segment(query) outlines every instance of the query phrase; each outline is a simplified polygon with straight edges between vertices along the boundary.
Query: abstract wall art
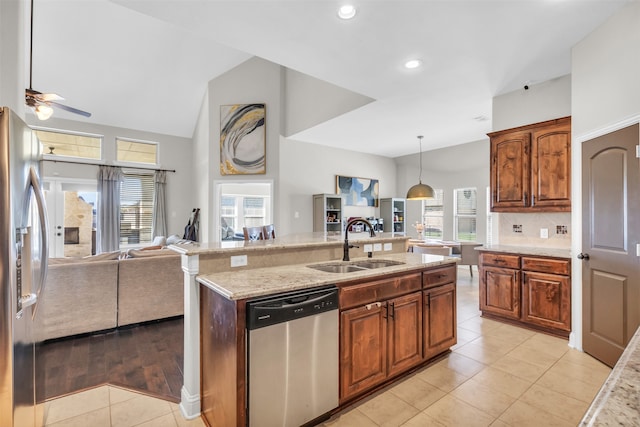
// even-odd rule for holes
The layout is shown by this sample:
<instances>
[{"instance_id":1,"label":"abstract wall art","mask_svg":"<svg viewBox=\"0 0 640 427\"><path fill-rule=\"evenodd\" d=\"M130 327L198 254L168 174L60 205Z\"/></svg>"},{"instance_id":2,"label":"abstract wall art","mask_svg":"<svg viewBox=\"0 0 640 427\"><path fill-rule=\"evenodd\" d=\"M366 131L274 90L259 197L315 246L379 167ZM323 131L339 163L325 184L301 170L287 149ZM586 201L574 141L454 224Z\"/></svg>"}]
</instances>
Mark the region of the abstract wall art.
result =
<instances>
[{"instance_id":1,"label":"abstract wall art","mask_svg":"<svg viewBox=\"0 0 640 427\"><path fill-rule=\"evenodd\" d=\"M220 175L241 175L266 174L265 104L236 104L234 105L221 105L220 110Z\"/></svg>"},{"instance_id":2,"label":"abstract wall art","mask_svg":"<svg viewBox=\"0 0 640 427\"><path fill-rule=\"evenodd\" d=\"M337 193L345 196L345 204L352 206L367 206L378 207L379 201L379 181L375 179L342 176L338 175L336 176L337 186Z\"/></svg>"}]
</instances>

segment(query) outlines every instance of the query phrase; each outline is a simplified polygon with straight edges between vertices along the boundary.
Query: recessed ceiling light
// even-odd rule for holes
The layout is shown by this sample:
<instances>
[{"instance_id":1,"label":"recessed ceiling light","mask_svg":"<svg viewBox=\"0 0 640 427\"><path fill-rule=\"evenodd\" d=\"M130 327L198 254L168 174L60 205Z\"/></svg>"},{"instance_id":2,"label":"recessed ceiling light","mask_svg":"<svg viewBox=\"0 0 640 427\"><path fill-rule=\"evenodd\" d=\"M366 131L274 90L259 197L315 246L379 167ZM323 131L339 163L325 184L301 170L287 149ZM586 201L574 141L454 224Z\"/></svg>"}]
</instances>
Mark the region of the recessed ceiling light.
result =
<instances>
[{"instance_id":1,"label":"recessed ceiling light","mask_svg":"<svg viewBox=\"0 0 640 427\"><path fill-rule=\"evenodd\" d=\"M342 19L349 20L347 19L352 19L356 14L356 8L352 5L347 4L340 7L338 11L338 16Z\"/></svg>"},{"instance_id":2,"label":"recessed ceiling light","mask_svg":"<svg viewBox=\"0 0 640 427\"><path fill-rule=\"evenodd\" d=\"M415 60L410 60L404 63L405 68L410 69L414 69L419 67L422 65L422 61L418 59L413 59Z\"/></svg>"}]
</instances>

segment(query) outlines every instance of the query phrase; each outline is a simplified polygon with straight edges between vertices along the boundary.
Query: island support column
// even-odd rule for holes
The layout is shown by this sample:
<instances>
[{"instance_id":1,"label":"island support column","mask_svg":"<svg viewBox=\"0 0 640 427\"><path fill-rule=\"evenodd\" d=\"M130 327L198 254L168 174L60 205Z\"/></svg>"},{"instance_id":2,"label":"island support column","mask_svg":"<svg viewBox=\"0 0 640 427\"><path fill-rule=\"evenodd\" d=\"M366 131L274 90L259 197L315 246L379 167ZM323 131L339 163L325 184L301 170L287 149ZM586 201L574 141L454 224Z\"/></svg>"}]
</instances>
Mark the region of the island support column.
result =
<instances>
[{"instance_id":1,"label":"island support column","mask_svg":"<svg viewBox=\"0 0 640 427\"><path fill-rule=\"evenodd\" d=\"M199 309L200 303L199 286L195 279L199 271L199 255L183 255L181 257L181 263L184 274L184 366L183 386L181 390L181 398L180 409L185 419L193 419L199 417L201 412L200 379L200 328Z\"/></svg>"}]
</instances>

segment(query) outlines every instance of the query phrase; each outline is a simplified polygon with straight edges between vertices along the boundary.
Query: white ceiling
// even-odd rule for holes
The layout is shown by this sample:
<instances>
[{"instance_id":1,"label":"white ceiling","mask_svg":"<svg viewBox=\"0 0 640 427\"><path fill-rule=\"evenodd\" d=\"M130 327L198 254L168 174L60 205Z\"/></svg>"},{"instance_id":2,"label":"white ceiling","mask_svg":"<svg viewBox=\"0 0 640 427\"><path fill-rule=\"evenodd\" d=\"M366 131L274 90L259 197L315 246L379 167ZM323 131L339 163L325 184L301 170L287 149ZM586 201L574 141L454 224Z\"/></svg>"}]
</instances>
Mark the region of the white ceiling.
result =
<instances>
[{"instance_id":1,"label":"white ceiling","mask_svg":"<svg viewBox=\"0 0 640 427\"><path fill-rule=\"evenodd\" d=\"M424 135L424 151L483 139L491 127L491 101L494 96L505 93L570 73L570 48L630 0L513 0L489 1L353 0L359 12L351 22L337 19L337 7L346 1L320 0L229 0L35 0L33 88L45 92L54 92L66 97L65 104L93 113L89 119L56 109L57 117L191 138L208 82L254 55L372 98L377 101L295 135L296 140L394 157L418 152L417 135ZM422 69L404 70L402 64L413 57L423 60Z\"/></svg>"}]
</instances>

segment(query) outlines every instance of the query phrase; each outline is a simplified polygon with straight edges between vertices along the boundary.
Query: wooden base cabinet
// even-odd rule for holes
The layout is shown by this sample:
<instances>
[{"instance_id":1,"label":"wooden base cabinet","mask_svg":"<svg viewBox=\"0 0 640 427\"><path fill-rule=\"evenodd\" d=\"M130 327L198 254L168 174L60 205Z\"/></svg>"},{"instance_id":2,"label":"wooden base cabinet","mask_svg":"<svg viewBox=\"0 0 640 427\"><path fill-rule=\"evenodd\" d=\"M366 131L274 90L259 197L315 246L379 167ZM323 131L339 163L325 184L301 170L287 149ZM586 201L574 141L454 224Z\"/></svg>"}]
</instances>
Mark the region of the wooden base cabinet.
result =
<instances>
[{"instance_id":1,"label":"wooden base cabinet","mask_svg":"<svg viewBox=\"0 0 640 427\"><path fill-rule=\"evenodd\" d=\"M571 297L570 260L501 254L483 252L480 257L480 308L483 314L514 321L561 336L567 337L571 329ZM495 266L496 264L508 265L509 268Z\"/></svg>"},{"instance_id":2,"label":"wooden base cabinet","mask_svg":"<svg viewBox=\"0 0 640 427\"><path fill-rule=\"evenodd\" d=\"M456 287L454 283L451 283L423 291L423 299L425 307L424 317L424 358L429 359L441 353L457 343L456 299Z\"/></svg>"},{"instance_id":3,"label":"wooden base cabinet","mask_svg":"<svg viewBox=\"0 0 640 427\"><path fill-rule=\"evenodd\" d=\"M387 321L386 317L387 307L380 302L376 302L342 312L341 317L341 389L340 396L344 399L357 394L380 383L387 378Z\"/></svg>"},{"instance_id":4,"label":"wooden base cabinet","mask_svg":"<svg viewBox=\"0 0 640 427\"><path fill-rule=\"evenodd\" d=\"M400 373L422 362L422 292L415 292L410 294L386 301L370 303L341 313L341 364L342 368L341 401L348 399L383 382L387 379Z\"/></svg>"},{"instance_id":5,"label":"wooden base cabinet","mask_svg":"<svg viewBox=\"0 0 640 427\"><path fill-rule=\"evenodd\" d=\"M344 404L355 398L443 352L456 343L456 295L455 291L456 265L449 265L417 273L397 276L375 281L355 283L342 286L340 290L341 326L340 342L341 368L340 403Z\"/></svg>"}]
</instances>

